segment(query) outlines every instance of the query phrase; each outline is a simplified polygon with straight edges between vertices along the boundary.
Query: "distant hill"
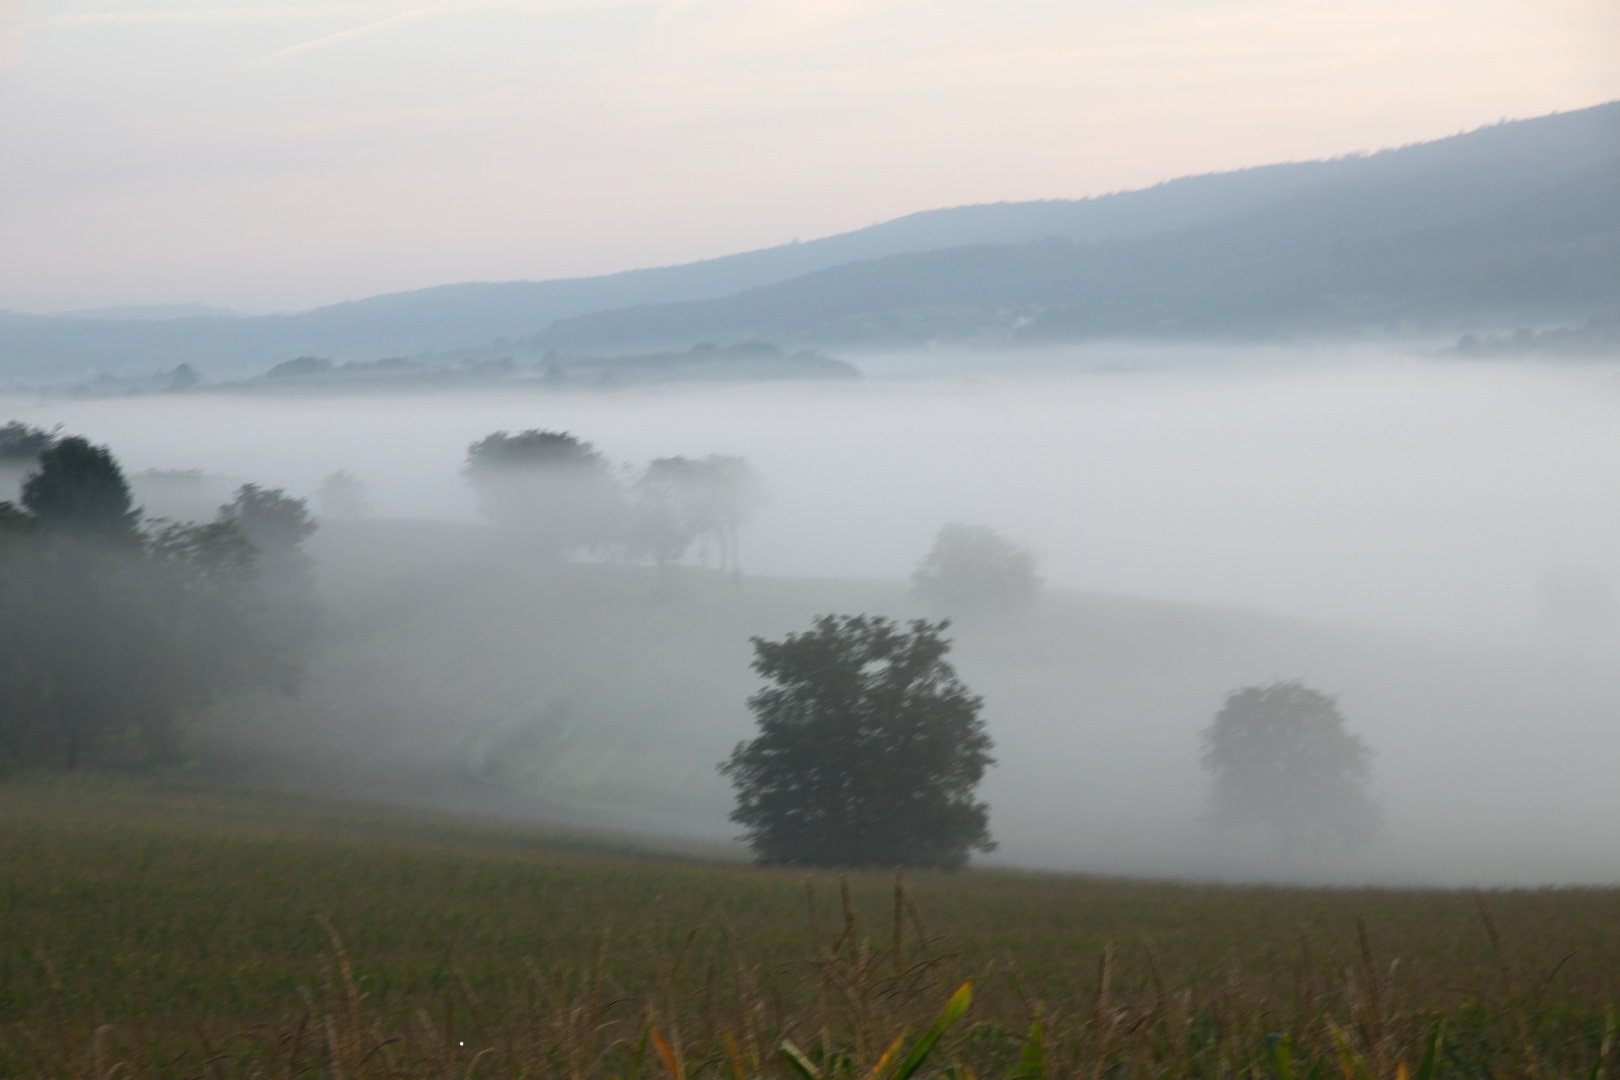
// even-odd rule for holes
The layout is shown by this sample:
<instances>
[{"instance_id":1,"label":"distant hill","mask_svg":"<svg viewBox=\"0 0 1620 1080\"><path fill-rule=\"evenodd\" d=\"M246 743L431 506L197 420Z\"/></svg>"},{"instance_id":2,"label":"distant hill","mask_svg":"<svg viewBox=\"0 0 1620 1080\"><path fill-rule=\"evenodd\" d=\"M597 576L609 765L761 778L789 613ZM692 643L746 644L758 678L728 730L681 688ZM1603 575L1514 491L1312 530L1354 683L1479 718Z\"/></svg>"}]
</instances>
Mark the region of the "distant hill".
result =
<instances>
[{"instance_id":1,"label":"distant hill","mask_svg":"<svg viewBox=\"0 0 1620 1080\"><path fill-rule=\"evenodd\" d=\"M1473 334L1464 335L1450 352L1454 355L1470 358L1494 357L1545 356L1599 358L1620 358L1620 313L1597 313L1580 325L1537 331L1522 326L1510 333L1492 334L1482 338Z\"/></svg>"},{"instance_id":2,"label":"distant hill","mask_svg":"<svg viewBox=\"0 0 1620 1080\"><path fill-rule=\"evenodd\" d=\"M938 338L1060 337L1111 332L1226 332L1254 334L1546 317L1575 313L1615 266L1609 240L1561 247L1534 229L1567 230L1581 219L1560 209L1559 186L1593 201L1594 221L1615 203L1612 162L1620 156L1620 101L1575 112L1504 123L1448 138L1372 154L1175 179L1146 189L1085 199L980 205L922 212L841 235L677 266L546 282L468 283L375 297L288 315L236 317L186 307L35 316L0 313L0 379L81 381L100 373L147 373L189 362L206 377L249 374L304 354L345 362L453 351L490 356L515 345L613 350L636 348L683 349L703 341L763 336L794 348L824 342L872 344ZM1460 272L1474 284L1447 290L1428 275ZM1541 300L1521 304L1515 281L1535 280Z\"/></svg>"},{"instance_id":3,"label":"distant hill","mask_svg":"<svg viewBox=\"0 0 1620 1080\"><path fill-rule=\"evenodd\" d=\"M1517 322L1578 321L1620 299L1620 161L1618 155L1524 197L1470 214L1418 228L1391 230L1386 222L1424 220L1416 208L1441 186L1435 176L1395 177L1385 187L1328 185L1243 216L1132 239L1081 243L1059 238L1018 245L986 245L888 257L839 267L716 300L645 306L560 320L536 340L553 348L649 346L672 341L757 336L815 346L902 346L930 340L1044 342L1102 336L1267 337L1292 334L1445 333Z\"/></svg>"}]
</instances>

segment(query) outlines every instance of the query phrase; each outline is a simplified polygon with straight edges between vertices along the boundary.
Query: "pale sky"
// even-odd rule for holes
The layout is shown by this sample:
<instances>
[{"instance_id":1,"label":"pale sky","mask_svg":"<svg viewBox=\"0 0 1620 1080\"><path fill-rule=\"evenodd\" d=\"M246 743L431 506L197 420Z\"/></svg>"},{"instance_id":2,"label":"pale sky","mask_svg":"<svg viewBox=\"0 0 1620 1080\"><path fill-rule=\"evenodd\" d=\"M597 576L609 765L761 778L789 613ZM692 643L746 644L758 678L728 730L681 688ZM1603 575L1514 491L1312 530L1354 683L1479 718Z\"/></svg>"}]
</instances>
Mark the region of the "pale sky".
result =
<instances>
[{"instance_id":1,"label":"pale sky","mask_svg":"<svg viewBox=\"0 0 1620 1080\"><path fill-rule=\"evenodd\" d=\"M1495 122L1620 99L1620 4L1612 0L932 0L338 0L0 0L0 309L48 311L118 304L203 302L251 310L289 309L454 281L561 277L680 262L843 231L918 210L978 202L1087 196L1188 174L1397 146Z\"/></svg>"}]
</instances>

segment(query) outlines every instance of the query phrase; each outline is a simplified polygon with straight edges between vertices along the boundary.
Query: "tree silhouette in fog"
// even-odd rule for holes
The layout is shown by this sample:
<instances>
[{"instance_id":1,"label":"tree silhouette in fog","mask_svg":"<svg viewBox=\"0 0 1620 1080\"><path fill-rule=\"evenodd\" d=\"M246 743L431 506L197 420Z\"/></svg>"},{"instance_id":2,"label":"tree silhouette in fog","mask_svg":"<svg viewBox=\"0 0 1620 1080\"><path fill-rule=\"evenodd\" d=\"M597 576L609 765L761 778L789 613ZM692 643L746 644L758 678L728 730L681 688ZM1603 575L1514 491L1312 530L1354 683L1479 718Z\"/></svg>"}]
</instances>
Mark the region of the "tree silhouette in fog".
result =
<instances>
[{"instance_id":1,"label":"tree silhouette in fog","mask_svg":"<svg viewBox=\"0 0 1620 1080\"><path fill-rule=\"evenodd\" d=\"M631 488L634 500L628 524L627 545L633 555L652 558L662 579L668 565L680 562L695 543L715 552L720 569L738 574L737 532L759 502L758 481L743 457L712 455L698 460L679 456L655 459L644 469Z\"/></svg>"},{"instance_id":2,"label":"tree silhouette in fog","mask_svg":"<svg viewBox=\"0 0 1620 1080\"><path fill-rule=\"evenodd\" d=\"M620 490L607 459L590 444L568 433L530 429L514 435L498 431L469 446L464 474L477 495L482 512L497 524L524 538L542 555L559 556L576 549L604 544L615 534L622 511Z\"/></svg>"},{"instance_id":3,"label":"tree silhouette in fog","mask_svg":"<svg viewBox=\"0 0 1620 1080\"><path fill-rule=\"evenodd\" d=\"M23 482L21 504L47 530L81 538L120 543L136 542L140 512L134 508L130 489L124 475L107 448L94 446L84 438L73 436L56 441L38 453L37 470Z\"/></svg>"},{"instance_id":4,"label":"tree silhouette in fog","mask_svg":"<svg viewBox=\"0 0 1620 1080\"><path fill-rule=\"evenodd\" d=\"M989 527L949 522L940 528L933 545L912 575L913 592L936 607L953 614L966 614L992 610L1003 610L1033 601L1041 585L1033 556Z\"/></svg>"},{"instance_id":5,"label":"tree silhouette in fog","mask_svg":"<svg viewBox=\"0 0 1620 1080\"><path fill-rule=\"evenodd\" d=\"M305 500L290 497L280 488L265 488L251 483L240 486L231 503L220 508L217 524L236 528L252 547L257 589L264 608L264 631L275 656L274 665L277 681L287 690L295 689L311 654L314 636L320 623L312 560L300 547L318 528Z\"/></svg>"},{"instance_id":6,"label":"tree silhouette in fog","mask_svg":"<svg viewBox=\"0 0 1620 1080\"><path fill-rule=\"evenodd\" d=\"M322 519L352 520L366 517L372 512L366 485L357 477L345 470L340 470L325 477L315 496L317 509Z\"/></svg>"},{"instance_id":7,"label":"tree silhouette in fog","mask_svg":"<svg viewBox=\"0 0 1620 1080\"><path fill-rule=\"evenodd\" d=\"M56 436L54 432L13 420L0 427L0 467L32 466L37 460L40 453L55 442Z\"/></svg>"},{"instance_id":8,"label":"tree silhouette in fog","mask_svg":"<svg viewBox=\"0 0 1620 1080\"><path fill-rule=\"evenodd\" d=\"M1352 845L1367 841L1380 826L1381 812L1367 790L1372 750L1357 736L1348 731L1335 699L1295 680L1242 688L1231 692L1209 728L1203 732L1202 766L1211 773L1208 820L1221 827L1258 827L1274 833L1286 854L1328 838Z\"/></svg>"},{"instance_id":9,"label":"tree silhouette in fog","mask_svg":"<svg viewBox=\"0 0 1620 1080\"><path fill-rule=\"evenodd\" d=\"M22 506L0 502L0 773L19 767L77 767L102 749L153 760L177 754L179 724L233 689L284 682L289 671L261 575L260 553L243 528L246 505L274 509L285 523L301 503L259 489L207 524L156 521L142 528L122 471L109 449L69 436L40 451L36 471L23 486Z\"/></svg>"},{"instance_id":10,"label":"tree silhouette in fog","mask_svg":"<svg viewBox=\"0 0 1620 1080\"><path fill-rule=\"evenodd\" d=\"M776 641L753 638L755 671L772 683L748 699L761 731L754 740L739 744L721 770L737 788L738 804L730 818L747 829L746 839L761 862L818 865L919 865L952 868L964 865L971 852L994 849L988 830L988 807L973 795L991 759L992 742L979 715L983 700L969 692L944 658L951 645L942 635L949 622L912 621L908 631L881 617L828 615L816 619L811 630Z\"/></svg>"}]
</instances>

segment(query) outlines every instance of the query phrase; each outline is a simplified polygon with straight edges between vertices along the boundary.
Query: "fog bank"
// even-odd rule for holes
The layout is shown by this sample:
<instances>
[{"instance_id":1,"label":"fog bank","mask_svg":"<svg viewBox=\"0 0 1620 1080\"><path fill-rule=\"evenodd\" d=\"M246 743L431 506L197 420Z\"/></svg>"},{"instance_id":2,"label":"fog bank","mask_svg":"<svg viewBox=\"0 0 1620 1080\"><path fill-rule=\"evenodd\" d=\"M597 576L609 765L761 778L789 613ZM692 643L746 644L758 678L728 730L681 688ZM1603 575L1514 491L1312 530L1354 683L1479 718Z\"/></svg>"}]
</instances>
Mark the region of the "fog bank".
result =
<instances>
[{"instance_id":1,"label":"fog bank","mask_svg":"<svg viewBox=\"0 0 1620 1080\"><path fill-rule=\"evenodd\" d=\"M198 730L198 745L251 783L283 783L369 797L508 810L706 838L727 838L730 791L713 767L748 730L749 636L800 629L819 611L925 614L903 582L944 521L987 523L1035 551L1049 586L1034 607L1003 619L960 621L955 660L985 705L1000 764L984 783L1002 863L1115 873L1247 879L1463 884L1591 882L1620 880L1612 823L1620 814L1610 763L1620 756L1620 486L1620 369L1602 364L1473 363L1386 354L1092 348L1010 372L952 357L866 357L863 383L329 398L211 393L0 402L0 417L64 429L112 446L156 512L202 512L238 479L309 494L340 468L363 480L373 519L328 523L311 543L330 612L329 649L298 698L249 702ZM639 569L596 565L555 572L481 523L460 471L468 444L496 430L568 429L627 466L670 455L743 454L758 472L768 499L741 535L744 586L689 567L664 591ZM1296 676L1339 698L1350 727L1375 749L1373 788L1388 813L1384 836L1362 852L1283 855L1262 841L1216 837L1204 824L1198 736L1233 687ZM484 799L469 778L524 793L527 803ZM201 478L144 473L195 469Z\"/></svg>"},{"instance_id":2,"label":"fog bank","mask_svg":"<svg viewBox=\"0 0 1620 1080\"><path fill-rule=\"evenodd\" d=\"M944 520L984 521L1036 550L1051 584L1111 593L1257 608L1317 620L1360 623L1459 637L1518 637L1546 614L1538 594L1551 574L1599 583L1620 579L1620 506L1611 469L1620 456L1620 379L1608 365L1471 364L1371 355L1324 360L1269 351L1255 364L1229 353L1154 353L1150 370L1098 370L1113 354L1091 349L1092 371L991 375L981 368L946 380L870 379L862 385L647 389L613 392L313 399L201 394L106 400L0 401L6 416L81 433L115 448L129 471L196 469L314 492L325 475L344 468L365 481L378 516L474 521L474 501L458 474L467 444L496 429L566 428L627 464L667 454L743 453L762 475L771 499L743 537L747 569L773 575L904 578ZM1118 350L1120 364L1141 362L1140 351Z\"/></svg>"}]
</instances>

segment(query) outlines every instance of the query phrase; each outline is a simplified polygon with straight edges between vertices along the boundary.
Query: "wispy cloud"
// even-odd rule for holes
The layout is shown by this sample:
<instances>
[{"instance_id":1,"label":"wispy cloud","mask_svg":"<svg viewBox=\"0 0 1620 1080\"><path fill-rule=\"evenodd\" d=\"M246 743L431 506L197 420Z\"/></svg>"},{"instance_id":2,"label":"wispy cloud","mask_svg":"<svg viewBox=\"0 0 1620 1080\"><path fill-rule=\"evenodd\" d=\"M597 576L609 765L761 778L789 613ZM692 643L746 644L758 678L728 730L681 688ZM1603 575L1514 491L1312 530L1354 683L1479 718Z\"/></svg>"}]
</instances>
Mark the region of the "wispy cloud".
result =
<instances>
[{"instance_id":1,"label":"wispy cloud","mask_svg":"<svg viewBox=\"0 0 1620 1080\"><path fill-rule=\"evenodd\" d=\"M223 24L265 21L289 21L326 19L337 17L413 14L414 10L401 11L409 6L401 0L353 0L349 2L312 4L308 3L248 6L84 12L47 16L36 21L51 26L85 26L135 24ZM646 6L651 0L458 0L453 4L436 5L436 9L457 9L560 10L597 7ZM0 20L7 18L16 7L20 19L21 0L0 0Z\"/></svg>"},{"instance_id":2,"label":"wispy cloud","mask_svg":"<svg viewBox=\"0 0 1620 1080\"><path fill-rule=\"evenodd\" d=\"M252 62L249 67L264 66L290 57L314 51L356 39L380 33L442 13L448 9L442 5L417 9L336 33L317 38L278 50Z\"/></svg>"},{"instance_id":3,"label":"wispy cloud","mask_svg":"<svg viewBox=\"0 0 1620 1080\"><path fill-rule=\"evenodd\" d=\"M130 24L238 23L271 20L305 20L338 16L371 15L399 8L399 3L327 3L319 6L285 5L269 7L225 7L202 9L94 12L50 16L40 21L47 25L64 26L82 26Z\"/></svg>"}]
</instances>

